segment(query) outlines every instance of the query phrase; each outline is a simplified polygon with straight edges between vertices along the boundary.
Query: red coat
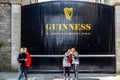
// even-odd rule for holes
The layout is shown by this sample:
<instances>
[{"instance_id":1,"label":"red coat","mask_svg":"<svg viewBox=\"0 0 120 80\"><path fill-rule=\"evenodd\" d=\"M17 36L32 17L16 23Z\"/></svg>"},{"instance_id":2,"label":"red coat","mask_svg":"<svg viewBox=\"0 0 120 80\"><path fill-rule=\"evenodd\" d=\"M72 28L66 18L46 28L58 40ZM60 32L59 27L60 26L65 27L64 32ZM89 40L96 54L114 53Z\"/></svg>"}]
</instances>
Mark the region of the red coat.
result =
<instances>
[{"instance_id":1,"label":"red coat","mask_svg":"<svg viewBox=\"0 0 120 80\"><path fill-rule=\"evenodd\" d=\"M67 61L69 62L67 63L72 63L72 57L69 56Z\"/></svg>"},{"instance_id":2,"label":"red coat","mask_svg":"<svg viewBox=\"0 0 120 80\"><path fill-rule=\"evenodd\" d=\"M26 55L27 61L26 62L26 66L29 67L31 63L31 58L30 53L27 52Z\"/></svg>"}]
</instances>

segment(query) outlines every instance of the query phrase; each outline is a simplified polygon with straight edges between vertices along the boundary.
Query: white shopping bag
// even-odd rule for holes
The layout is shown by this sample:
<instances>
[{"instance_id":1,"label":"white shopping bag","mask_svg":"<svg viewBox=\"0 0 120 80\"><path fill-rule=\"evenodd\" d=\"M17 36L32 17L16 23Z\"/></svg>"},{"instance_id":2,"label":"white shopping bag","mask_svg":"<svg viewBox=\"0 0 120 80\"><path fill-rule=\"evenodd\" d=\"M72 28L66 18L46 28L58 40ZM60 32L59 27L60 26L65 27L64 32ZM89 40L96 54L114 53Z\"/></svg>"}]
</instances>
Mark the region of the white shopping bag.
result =
<instances>
[{"instance_id":1,"label":"white shopping bag","mask_svg":"<svg viewBox=\"0 0 120 80\"><path fill-rule=\"evenodd\" d=\"M67 62L69 61L64 60L63 63L63 67L70 67L71 65L72 64Z\"/></svg>"}]
</instances>

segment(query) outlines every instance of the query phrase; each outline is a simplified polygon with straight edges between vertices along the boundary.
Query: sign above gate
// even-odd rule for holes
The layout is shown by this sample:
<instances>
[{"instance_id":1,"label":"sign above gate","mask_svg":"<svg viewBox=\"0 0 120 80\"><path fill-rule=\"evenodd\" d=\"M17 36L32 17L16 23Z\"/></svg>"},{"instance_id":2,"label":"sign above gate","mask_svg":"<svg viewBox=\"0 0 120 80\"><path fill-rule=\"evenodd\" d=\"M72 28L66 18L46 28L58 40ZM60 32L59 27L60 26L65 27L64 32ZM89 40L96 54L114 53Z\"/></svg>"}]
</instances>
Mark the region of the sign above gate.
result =
<instances>
[{"instance_id":1,"label":"sign above gate","mask_svg":"<svg viewBox=\"0 0 120 80\"><path fill-rule=\"evenodd\" d=\"M46 27L46 30L52 31L53 29L53 31L57 30L57 32L53 32L49 33L51 32L47 33L46 31L47 36L48 34L53 35L59 35L61 34L64 35L62 34L67 35L91 35L91 32L90 32L92 28L92 25L89 23L79 23L73 22L75 23L71 22L69 21L71 21L74 14L74 13L78 13L77 12L73 12L74 10L73 9L75 8L69 7L71 8L66 7L62 10L64 11L64 16L62 16L66 18L67 21L68 19L68 22L64 23L65 22L58 23L46 24L45 29ZM85 31L83 32L74 32L73 34L73 31ZM59 30L65 31L63 32L59 32ZM79 13L78 15L80 15ZM79 20L78 22L80 22Z\"/></svg>"},{"instance_id":2,"label":"sign above gate","mask_svg":"<svg viewBox=\"0 0 120 80\"><path fill-rule=\"evenodd\" d=\"M114 54L114 7L100 4L89 3L85 2L75 1L53 1L49 2L46 2L40 3L24 6L22 8L22 25L23 31L22 35L24 35L24 37L22 37L23 45L24 46L29 47L34 50L30 50L34 53L47 54L51 53L56 55L63 54L65 50L69 49L67 48L75 47L80 54Z\"/></svg>"}]
</instances>

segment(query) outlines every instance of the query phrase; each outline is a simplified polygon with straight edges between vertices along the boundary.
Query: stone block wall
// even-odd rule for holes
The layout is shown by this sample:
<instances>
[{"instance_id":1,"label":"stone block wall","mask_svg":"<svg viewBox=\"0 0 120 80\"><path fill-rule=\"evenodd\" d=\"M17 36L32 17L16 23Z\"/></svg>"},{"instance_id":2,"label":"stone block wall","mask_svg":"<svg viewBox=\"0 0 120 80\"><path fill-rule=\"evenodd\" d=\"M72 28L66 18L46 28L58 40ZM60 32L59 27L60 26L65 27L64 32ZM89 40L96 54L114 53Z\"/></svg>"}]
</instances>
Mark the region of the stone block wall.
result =
<instances>
[{"instance_id":1,"label":"stone block wall","mask_svg":"<svg viewBox=\"0 0 120 80\"><path fill-rule=\"evenodd\" d=\"M116 72L119 73L120 73L120 5L116 5L115 8L115 42L116 48L115 46L116 52Z\"/></svg>"},{"instance_id":2,"label":"stone block wall","mask_svg":"<svg viewBox=\"0 0 120 80\"><path fill-rule=\"evenodd\" d=\"M38 0L22 0L22 5L26 5L33 4L38 2Z\"/></svg>"},{"instance_id":3,"label":"stone block wall","mask_svg":"<svg viewBox=\"0 0 120 80\"><path fill-rule=\"evenodd\" d=\"M20 0L0 0L0 73L1 71L5 71L16 70L17 68L17 57L19 52L21 40L21 7Z\"/></svg>"},{"instance_id":4,"label":"stone block wall","mask_svg":"<svg viewBox=\"0 0 120 80\"><path fill-rule=\"evenodd\" d=\"M10 69L10 63L11 57L10 59L11 53L11 5L9 4L1 4L0 2L0 71L9 71Z\"/></svg>"}]
</instances>

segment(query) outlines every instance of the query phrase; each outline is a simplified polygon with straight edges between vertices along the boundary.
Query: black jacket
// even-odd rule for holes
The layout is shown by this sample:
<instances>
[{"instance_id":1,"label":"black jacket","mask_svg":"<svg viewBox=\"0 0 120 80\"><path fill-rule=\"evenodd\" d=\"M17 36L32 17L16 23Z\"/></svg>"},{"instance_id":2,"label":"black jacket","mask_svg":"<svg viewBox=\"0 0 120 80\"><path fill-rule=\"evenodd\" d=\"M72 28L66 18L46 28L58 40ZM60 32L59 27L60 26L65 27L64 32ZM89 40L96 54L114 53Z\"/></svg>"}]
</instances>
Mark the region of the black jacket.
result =
<instances>
[{"instance_id":1,"label":"black jacket","mask_svg":"<svg viewBox=\"0 0 120 80\"><path fill-rule=\"evenodd\" d=\"M20 67L25 68L26 66L25 62L26 56L26 54L24 53L19 53L18 58L17 56L17 60L19 63Z\"/></svg>"}]
</instances>

